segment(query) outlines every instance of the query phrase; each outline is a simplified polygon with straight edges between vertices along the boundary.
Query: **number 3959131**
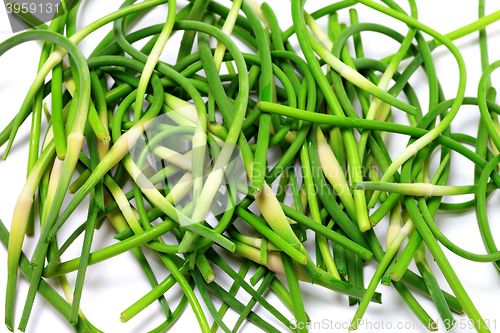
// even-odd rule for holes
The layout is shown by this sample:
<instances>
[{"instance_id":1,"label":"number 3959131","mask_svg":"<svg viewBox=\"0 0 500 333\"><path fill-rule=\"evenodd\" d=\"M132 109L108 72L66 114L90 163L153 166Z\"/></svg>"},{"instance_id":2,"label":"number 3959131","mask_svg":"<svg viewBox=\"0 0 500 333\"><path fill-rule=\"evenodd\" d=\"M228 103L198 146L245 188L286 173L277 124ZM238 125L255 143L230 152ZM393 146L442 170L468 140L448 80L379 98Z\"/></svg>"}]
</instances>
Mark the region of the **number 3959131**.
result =
<instances>
[{"instance_id":1,"label":"number 3959131","mask_svg":"<svg viewBox=\"0 0 500 333\"><path fill-rule=\"evenodd\" d=\"M6 6L7 14L15 13L16 14L20 13L23 14L29 13L34 14L46 14L55 13L58 11L59 3L53 4L49 2L45 2L47 3L42 3L38 4L34 3L7 3Z\"/></svg>"}]
</instances>

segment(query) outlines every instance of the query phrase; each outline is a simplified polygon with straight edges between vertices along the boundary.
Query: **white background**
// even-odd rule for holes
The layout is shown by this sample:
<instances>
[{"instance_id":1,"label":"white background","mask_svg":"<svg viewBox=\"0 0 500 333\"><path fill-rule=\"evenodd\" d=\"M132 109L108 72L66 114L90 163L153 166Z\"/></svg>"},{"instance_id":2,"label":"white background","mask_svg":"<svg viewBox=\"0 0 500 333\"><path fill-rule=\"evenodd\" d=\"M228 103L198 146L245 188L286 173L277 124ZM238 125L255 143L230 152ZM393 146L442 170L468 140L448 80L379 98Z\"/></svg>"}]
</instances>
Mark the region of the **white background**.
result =
<instances>
[{"instance_id":1,"label":"white background","mask_svg":"<svg viewBox=\"0 0 500 333\"><path fill-rule=\"evenodd\" d=\"M157 302L125 324L119 322L120 313L151 289L133 255L126 253L105 262L88 268L81 307L93 325L105 332L146 332L163 322L164 316ZM34 41L14 48L0 58L0 127L4 128L17 112L30 85L35 76L41 47ZM484 319L497 322L491 331L500 331L499 302L500 296L499 275L492 264L468 262L444 249L453 267ZM15 201L25 181L30 122L29 117L20 130L7 161L0 163L0 218L9 228ZM453 0L418 1L419 20L441 33L453 31L477 19L477 1ZM347 306L347 297L316 286L303 284L301 286L306 309L313 322L320 322L325 319L340 323L349 321L357 308ZM442 231L453 241L471 252L486 253L480 237L474 211L461 213L438 213L437 220ZM397 322L418 322L392 287L380 286L376 290L383 293L383 305L370 304L364 318L372 322L390 322L395 326ZM70 328L42 297L37 296L28 327L28 332L72 332ZM455 42L464 56L467 66L467 96L476 96L478 83L481 73L478 34L474 33ZM440 46L433 54L439 78L447 98L454 98L458 83L458 72L455 60L447 50ZM77 24L78 29L117 9L122 1L83 0ZM397 43L373 33L362 33L366 57L379 58L394 53L397 49ZM476 107L463 107L452 125L452 131L477 136L479 113ZM450 185L472 184L473 164L453 153ZM405 25L358 4L360 22L374 22L388 25L404 34L408 31ZM194 314L189 305L171 331L176 332L199 332ZM283 31L291 25L290 3L286 0L270 0L270 4L275 10ZM500 22L488 27L490 62L500 59ZM111 28L108 24L78 44L86 57ZM425 77L420 69L411 80L425 112L428 98ZM112 238L114 232L107 223L94 236L93 251L115 242ZM497 224L499 216L498 195L493 195L488 202L488 212L493 235L499 235L500 228ZM0 317L3 321L3 307L6 279L6 250L0 250ZM163 4L132 29L164 22L168 9ZM75 227L85 220L86 209L80 208L61 231L60 240L65 239ZM162 60L174 62L181 33L176 33L167 44ZM390 135L387 143L391 154L394 158L406 145L407 137ZM28 284L22 277L19 283L16 308L16 324L20 318ZM4 8L0 6L0 42L12 36ZM414 294L433 319L438 320L439 316L430 300L416 293ZM169 274L154 256L148 256L159 281ZM258 305L254 311L284 332L284 327ZM182 294L177 286L165 295L173 309ZM429 261L443 289L450 291L449 287L430 256ZM293 318L276 297L269 293L268 300L288 317ZM376 267L373 260L364 267L366 287ZM80 239L62 258L67 260L79 255ZM228 290L230 282L220 270L216 270L218 283ZM322 1L308 1L305 9L311 12L327 3ZM500 1L487 1L486 14L500 9ZM376 230L383 245L387 221L382 221ZM30 256L36 239L27 238L24 247L25 252ZM231 329L237 317L231 309L224 319ZM407 123L405 115L399 111L394 111L394 122ZM242 332L253 332L259 330L251 324L243 324ZM347 9L339 13L341 22L349 22ZM250 297L244 292L239 292L238 297L245 305ZM457 198L446 198L448 202L469 200L470 195ZM234 267L239 267L234 257L224 255ZM459 322L466 323L468 317L455 315ZM384 330L370 330L360 327L359 332L381 332ZM453 332L467 332L472 330L455 327ZM73 286L76 272L67 275ZM493 74L493 85L498 84L500 76ZM330 332L334 328L310 330L317 332ZM425 332L425 329L409 329L404 332ZM396 1L409 12L406 1ZM49 281L59 292L60 287L56 281ZM326 18L319 23L326 29ZM213 296L217 309L221 303ZM178 7L185 6L185 1L179 1ZM0 332L7 331L0 323ZM0 149L0 156L5 151L5 146ZM314 253L309 240L310 254ZM292 42L297 45L295 37Z\"/></svg>"}]
</instances>

